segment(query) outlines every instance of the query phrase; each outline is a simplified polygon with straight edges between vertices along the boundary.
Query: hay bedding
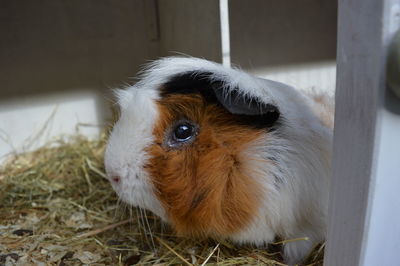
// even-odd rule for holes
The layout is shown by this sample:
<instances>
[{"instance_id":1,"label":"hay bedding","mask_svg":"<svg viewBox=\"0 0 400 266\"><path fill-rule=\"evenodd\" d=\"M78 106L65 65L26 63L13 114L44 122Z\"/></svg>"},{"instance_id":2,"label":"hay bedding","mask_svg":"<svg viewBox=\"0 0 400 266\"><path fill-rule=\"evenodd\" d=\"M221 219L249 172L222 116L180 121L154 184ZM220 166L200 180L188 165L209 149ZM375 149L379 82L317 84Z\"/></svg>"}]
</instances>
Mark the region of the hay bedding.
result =
<instances>
[{"instance_id":1,"label":"hay bedding","mask_svg":"<svg viewBox=\"0 0 400 266\"><path fill-rule=\"evenodd\" d=\"M188 239L174 236L169 228L162 224L150 213L121 204L104 175L102 159L105 143L105 136L95 141L90 141L77 135L66 142L59 140L33 152L21 154L7 161L0 169L0 265L166 265L283 265L279 244L271 245L266 249L257 249L251 246L237 247L228 242L222 241ZM317 246L307 260L307 265L322 265L323 246Z\"/></svg>"}]
</instances>

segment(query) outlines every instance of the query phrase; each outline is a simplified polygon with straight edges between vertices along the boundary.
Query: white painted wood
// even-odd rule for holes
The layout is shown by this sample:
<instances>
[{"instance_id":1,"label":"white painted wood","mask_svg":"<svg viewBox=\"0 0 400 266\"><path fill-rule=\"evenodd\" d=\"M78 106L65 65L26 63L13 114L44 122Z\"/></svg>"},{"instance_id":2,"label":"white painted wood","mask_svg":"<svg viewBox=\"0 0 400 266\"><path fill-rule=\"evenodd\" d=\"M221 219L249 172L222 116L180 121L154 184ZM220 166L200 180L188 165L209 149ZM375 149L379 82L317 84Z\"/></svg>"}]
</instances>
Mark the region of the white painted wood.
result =
<instances>
[{"instance_id":1,"label":"white painted wood","mask_svg":"<svg viewBox=\"0 0 400 266\"><path fill-rule=\"evenodd\" d=\"M390 114L385 110L383 98L385 93L385 67L387 47L390 35L389 28L390 7L396 0L340 0L339 4L336 105L334 139L333 176L331 184L329 224L328 235L324 265L330 266L385 265L398 265L399 260L398 249L400 233L399 213L396 209L398 200L393 198L395 191L394 187L400 187L398 172L398 160L400 152L392 148L399 147L399 138L394 133L398 128L396 115ZM382 251L388 247L387 253ZM388 258L382 258L384 253Z\"/></svg>"},{"instance_id":2,"label":"white painted wood","mask_svg":"<svg viewBox=\"0 0 400 266\"><path fill-rule=\"evenodd\" d=\"M221 43L222 63L223 65L229 67L231 66L230 49L230 40L229 19L229 7L228 0L219 0L220 19L221 37Z\"/></svg>"}]
</instances>

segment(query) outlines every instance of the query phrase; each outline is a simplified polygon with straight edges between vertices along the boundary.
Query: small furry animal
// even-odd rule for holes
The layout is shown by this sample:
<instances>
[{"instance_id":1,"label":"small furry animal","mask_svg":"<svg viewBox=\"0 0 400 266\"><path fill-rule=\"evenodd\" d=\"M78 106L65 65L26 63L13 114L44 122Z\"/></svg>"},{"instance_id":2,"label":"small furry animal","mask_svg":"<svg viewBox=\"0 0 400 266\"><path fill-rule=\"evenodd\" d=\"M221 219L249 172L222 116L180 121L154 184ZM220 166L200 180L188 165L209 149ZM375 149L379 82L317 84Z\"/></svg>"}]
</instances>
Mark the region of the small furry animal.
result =
<instances>
[{"instance_id":1,"label":"small furry animal","mask_svg":"<svg viewBox=\"0 0 400 266\"><path fill-rule=\"evenodd\" d=\"M252 76L238 69L225 68L219 64L198 58L170 57L152 62L144 72L140 81L133 86L116 92L121 114L112 131L105 153L106 171L114 189L122 200L129 204L150 210L172 226L179 235L225 238L238 243L250 243L261 246L273 241L277 236L284 239L307 238L303 240L289 242L284 245L284 259L290 264L301 261L314 245L325 238L330 169L333 119L333 100L322 94L308 94L281 83Z\"/></svg>"}]
</instances>

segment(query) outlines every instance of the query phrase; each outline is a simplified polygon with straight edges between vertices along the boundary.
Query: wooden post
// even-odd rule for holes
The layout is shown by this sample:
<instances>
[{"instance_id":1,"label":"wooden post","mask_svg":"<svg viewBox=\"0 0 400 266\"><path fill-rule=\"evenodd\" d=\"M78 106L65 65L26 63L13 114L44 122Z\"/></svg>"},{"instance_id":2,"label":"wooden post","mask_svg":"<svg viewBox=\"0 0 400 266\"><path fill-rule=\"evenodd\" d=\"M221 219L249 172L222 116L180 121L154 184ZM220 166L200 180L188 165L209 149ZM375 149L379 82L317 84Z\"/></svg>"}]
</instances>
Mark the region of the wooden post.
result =
<instances>
[{"instance_id":1,"label":"wooden post","mask_svg":"<svg viewBox=\"0 0 400 266\"><path fill-rule=\"evenodd\" d=\"M229 20L229 7L228 0L219 0L219 11L220 17L221 39L221 46L222 60L222 64L227 67L231 67L230 48L230 41Z\"/></svg>"},{"instance_id":2,"label":"wooden post","mask_svg":"<svg viewBox=\"0 0 400 266\"><path fill-rule=\"evenodd\" d=\"M400 245L400 214L398 210L400 203L399 197L393 197L394 187L400 188L400 131L395 134L396 127L394 123L400 121L400 114L390 113L389 118L387 102L396 101L400 108L399 100L384 101L385 91L385 67L388 43L393 32L393 20L400 14L392 11L400 4L400 0L339 0L337 63L337 78L333 166L333 175L331 185L329 223L326 252L324 266L395 265L400 261L398 249ZM386 257L376 257L384 249L390 249L385 252ZM398 150L389 151L391 146ZM389 98L394 96L388 93Z\"/></svg>"}]
</instances>

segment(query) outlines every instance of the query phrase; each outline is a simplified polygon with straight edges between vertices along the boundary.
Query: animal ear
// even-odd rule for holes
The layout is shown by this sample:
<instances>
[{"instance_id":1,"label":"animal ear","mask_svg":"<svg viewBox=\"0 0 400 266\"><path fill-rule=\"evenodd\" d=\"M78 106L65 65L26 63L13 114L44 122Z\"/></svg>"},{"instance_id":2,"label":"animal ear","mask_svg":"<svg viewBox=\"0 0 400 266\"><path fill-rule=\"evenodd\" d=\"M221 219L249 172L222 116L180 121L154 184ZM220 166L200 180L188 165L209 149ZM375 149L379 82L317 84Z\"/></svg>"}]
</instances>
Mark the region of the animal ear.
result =
<instances>
[{"instance_id":1,"label":"animal ear","mask_svg":"<svg viewBox=\"0 0 400 266\"><path fill-rule=\"evenodd\" d=\"M264 125L269 126L273 124L277 121L280 116L280 112L277 106L273 104L263 102L256 97L252 97L240 92L238 89L228 89L224 88L218 84L220 82L213 82L212 87L214 93L216 98L221 105L227 110L231 113L236 115L247 116L248 122L253 121L260 125Z\"/></svg>"},{"instance_id":2,"label":"animal ear","mask_svg":"<svg viewBox=\"0 0 400 266\"><path fill-rule=\"evenodd\" d=\"M250 96L241 92L238 88L228 88L224 85L224 81L219 79L211 72L188 72L174 76L161 88L161 96L165 97L171 94L186 94L199 93L204 97L207 102L219 104L232 114L239 115L244 123L250 124L259 127L269 126L276 122L280 115L278 107L271 103L266 103L260 100L259 98Z\"/></svg>"}]
</instances>

